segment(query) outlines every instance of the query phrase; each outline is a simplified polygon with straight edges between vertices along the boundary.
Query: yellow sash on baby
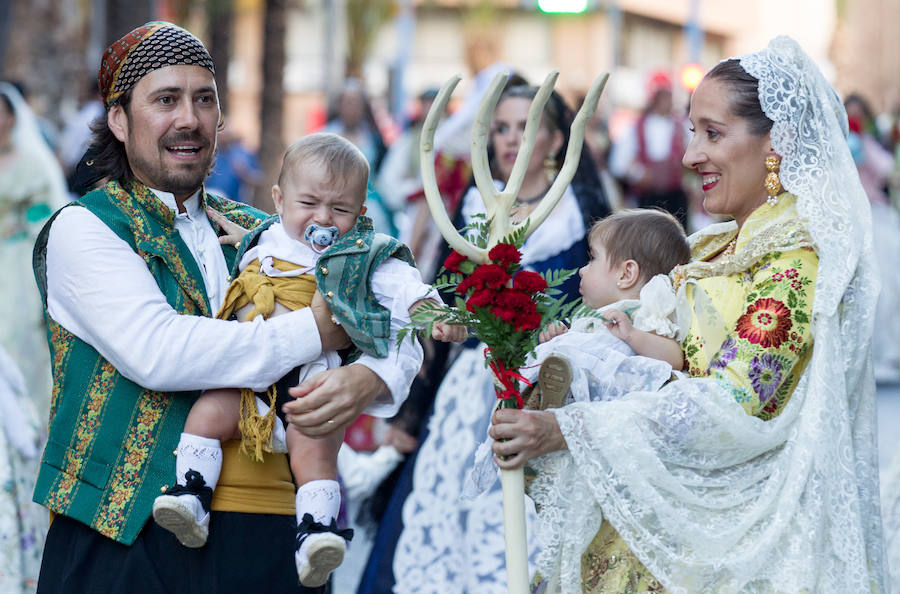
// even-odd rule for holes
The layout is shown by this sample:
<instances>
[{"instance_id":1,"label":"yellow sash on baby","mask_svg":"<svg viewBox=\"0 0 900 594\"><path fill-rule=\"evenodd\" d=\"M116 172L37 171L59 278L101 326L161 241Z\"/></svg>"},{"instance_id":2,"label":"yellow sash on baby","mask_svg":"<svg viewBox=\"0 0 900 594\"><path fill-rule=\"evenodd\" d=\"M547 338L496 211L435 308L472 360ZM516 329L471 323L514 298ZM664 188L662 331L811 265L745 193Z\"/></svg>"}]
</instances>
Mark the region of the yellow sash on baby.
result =
<instances>
[{"instance_id":1,"label":"yellow sash on baby","mask_svg":"<svg viewBox=\"0 0 900 594\"><path fill-rule=\"evenodd\" d=\"M255 258L228 287L223 304L216 317L220 319L229 319L231 315L243 307L252 303L254 307L241 321L249 321L261 314L266 320L271 316L276 301L293 311L310 305L316 287L314 274L286 277L271 277L260 273L260 262ZM287 272L304 267L273 257L273 266L280 271Z\"/></svg>"},{"instance_id":2,"label":"yellow sash on baby","mask_svg":"<svg viewBox=\"0 0 900 594\"><path fill-rule=\"evenodd\" d=\"M315 277L311 274L287 277L272 277L260 272L260 262L255 258L229 286L223 304L216 317L220 319L228 319L243 307L253 304L253 308L241 321L250 321L260 314L266 320L273 314L275 301L293 311L310 305L316 288ZM240 418L239 427L242 437L240 449L248 456L252 455L257 461L263 461L263 452L271 452L271 441L276 415L275 405L276 397L275 386L268 388L269 410L263 417L259 415L255 393L248 388L241 388ZM273 257L273 266L280 271L289 272L303 267Z\"/></svg>"}]
</instances>

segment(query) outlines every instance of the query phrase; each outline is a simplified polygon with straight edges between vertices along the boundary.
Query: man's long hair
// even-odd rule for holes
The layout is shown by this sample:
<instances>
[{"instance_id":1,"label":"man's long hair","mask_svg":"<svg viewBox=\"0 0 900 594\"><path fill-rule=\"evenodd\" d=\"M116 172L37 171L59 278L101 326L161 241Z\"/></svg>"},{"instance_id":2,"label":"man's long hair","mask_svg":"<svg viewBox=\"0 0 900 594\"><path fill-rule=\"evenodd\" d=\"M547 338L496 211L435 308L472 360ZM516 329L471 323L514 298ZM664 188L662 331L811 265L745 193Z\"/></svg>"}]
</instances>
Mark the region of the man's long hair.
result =
<instances>
[{"instance_id":1,"label":"man's long hair","mask_svg":"<svg viewBox=\"0 0 900 594\"><path fill-rule=\"evenodd\" d=\"M90 171L89 179L91 185L104 179L117 181L124 186L130 186L135 180L127 156L124 145L113 133L108 124L107 112L92 121L90 127L92 134L90 145L85 154L84 160ZM131 97L130 88L117 102L128 115Z\"/></svg>"}]
</instances>

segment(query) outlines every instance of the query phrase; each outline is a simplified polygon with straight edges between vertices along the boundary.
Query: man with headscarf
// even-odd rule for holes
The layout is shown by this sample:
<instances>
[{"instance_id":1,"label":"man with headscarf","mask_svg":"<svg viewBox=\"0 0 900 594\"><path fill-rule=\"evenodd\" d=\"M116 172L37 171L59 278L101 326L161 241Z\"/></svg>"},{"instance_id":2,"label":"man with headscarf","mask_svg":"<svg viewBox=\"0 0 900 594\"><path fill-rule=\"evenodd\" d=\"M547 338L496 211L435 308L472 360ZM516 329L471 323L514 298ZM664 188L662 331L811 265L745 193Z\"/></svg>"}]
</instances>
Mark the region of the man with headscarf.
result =
<instances>
[{"instance_id":1,"label":"man with headscarf","mask_svg":"<svg viewBox=\"0 0 900 594\"><path fill-rule=\"evenodd\" d=\"M54 377L49 436L33 498L56 514L47 538L39 586L40 592L300 592L293 561L294 491L285 455L269 453L261 464L239 454L235 440L220 449L178 441L187 412L202 389L243 385L261 391L295 367L348 342L319 295L309 307L261 322L241 323L210 319L222 302L237 249L226 230L233 223L250 228L265 218L262 212L206 193L203 184L216 149L216 133L222 126L211 57L200 41L188 32L169 23L152 22L135 29L107 48L97 76L107 115L95 123L92 166L97 178L112 181L58 212L41 232L35 250L35 273L44 300ZM291 392L301 398L284 406L288 419L309 435L318 436L346 427L362 411L391 415L404 395L422 356L417 346L406 354L413 365L361 357L356 364L324 372ZM224 463L215 497L206 505L213 537L202 549L186 549L150 518L153 499L175 482L175 448L190 447L196 455L222 456Z\"/></svg>"}]
</instances>

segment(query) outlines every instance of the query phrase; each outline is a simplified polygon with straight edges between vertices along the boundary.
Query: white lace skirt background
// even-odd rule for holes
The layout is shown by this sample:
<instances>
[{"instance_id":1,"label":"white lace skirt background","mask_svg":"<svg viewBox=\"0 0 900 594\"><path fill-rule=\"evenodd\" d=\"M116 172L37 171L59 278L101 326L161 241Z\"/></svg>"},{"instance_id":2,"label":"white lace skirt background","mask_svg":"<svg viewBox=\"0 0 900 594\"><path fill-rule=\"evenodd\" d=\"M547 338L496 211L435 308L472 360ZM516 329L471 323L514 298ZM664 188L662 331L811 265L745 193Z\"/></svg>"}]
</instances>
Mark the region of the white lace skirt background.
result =
<instances>
[{"instance_id":1,"label":"white lace skirt background","mask_svg":"<svg viewBox=\"0 0 900 594\"><path fill-rule=\"evenodd\" d=\"M461 501L463 481L473 462L476 446L484 440L496 398L489 370L484 367L483 344L474 349L463 350L448 372L437 394L428 436L420 450L414 471L413 488L403 507L404 529L399 540L394 560L395 592L401 594L495 594L507 594L503 529L502 499L499 482L490 490L474 500ZM534 560L537 551L531 528L535 518L534 505L526 499L527 530L530 560Z\"/></svg>"}]
</instances>

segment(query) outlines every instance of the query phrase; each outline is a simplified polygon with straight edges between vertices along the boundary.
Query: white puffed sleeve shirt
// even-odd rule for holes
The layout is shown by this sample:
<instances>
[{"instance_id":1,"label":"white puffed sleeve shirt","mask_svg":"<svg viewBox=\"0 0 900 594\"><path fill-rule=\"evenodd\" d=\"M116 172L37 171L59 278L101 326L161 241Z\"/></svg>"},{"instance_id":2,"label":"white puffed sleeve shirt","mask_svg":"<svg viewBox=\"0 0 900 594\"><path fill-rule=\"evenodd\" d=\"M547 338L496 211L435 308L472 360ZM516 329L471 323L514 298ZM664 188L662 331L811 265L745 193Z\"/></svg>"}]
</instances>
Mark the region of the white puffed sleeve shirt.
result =
<instances>
[{"instance_id":1,"label":"white puffed sleeve shirt","mask_svg":"<svg viewBox=\"0 0 900 594\"><path fill-rule=\"evenodd\" d=\"M94 348L125 377L148 389L163 391L182 391L244 386L261 392L293 368L321 355L321 339L311 310L307 308L264 320L241 323L178 313L170 306L142 258L95 215L84 208L72 206L61 211L50 228L47 245L47 305L50 318ZM152 190L175 214L174 225L199 267L213 312L219 309L228 285L226 262L217 237L200 202L199 192L185 201L185 212L179 214L173 194ZM375 400L365 412L379 416L392 416L399 408L422 361L421 347L405 350L402 363L363 357L356 362L370 368L387 384L390 393Z\"/></svg>"}]
</instances>

